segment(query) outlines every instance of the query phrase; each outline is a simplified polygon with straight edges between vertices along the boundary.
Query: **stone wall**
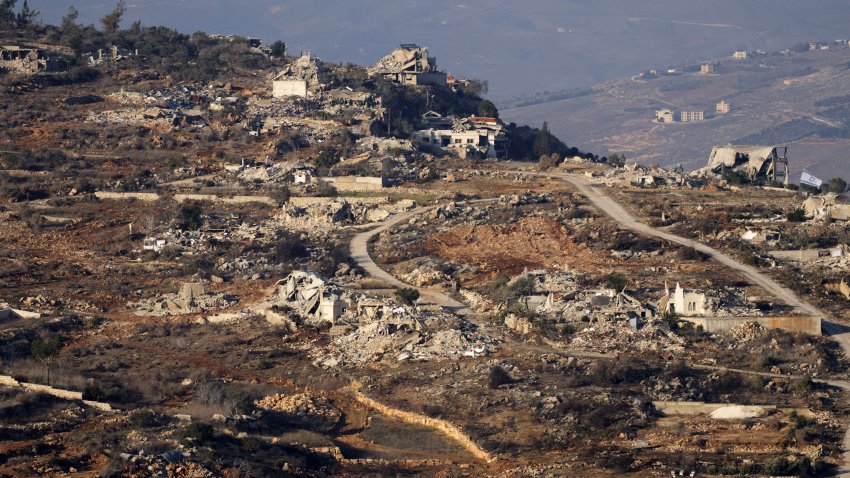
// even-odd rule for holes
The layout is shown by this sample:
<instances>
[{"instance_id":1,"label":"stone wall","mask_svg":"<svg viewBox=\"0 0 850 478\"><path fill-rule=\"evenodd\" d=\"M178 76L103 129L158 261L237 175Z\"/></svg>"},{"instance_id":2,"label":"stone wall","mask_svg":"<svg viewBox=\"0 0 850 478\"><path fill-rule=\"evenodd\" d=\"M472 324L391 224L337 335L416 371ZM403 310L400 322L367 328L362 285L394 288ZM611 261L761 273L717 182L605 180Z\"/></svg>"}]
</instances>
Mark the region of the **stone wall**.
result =
<instances>
[{"instance_id":1,"label":"stone wall","mask_svg":"<svg viewBox=\"0 0 850 478\"><path fill-rule=\"evenodd\" d=\"M361 391L355 391L355 399L364 405L390 417L395 418L404 422L428 427L439 431L458 443L474 456L479 459L490 462L495 459L482 449L470 438L462 432L459 428L444 420L432 418L410 412L389 407L366 396Z\"/></svg>"},{"instance_id":2,"label":"stone wall","mask_svg":"<svg viewBox=\"0 0 850 478\"><path fill-rule=\"evenodd\" d=\"M0 376L0 386L22 389L29 392L46 394L62 399L74 401L81 401L85 404L103 411L113 411L112 407L107 403L84 400L82 392L76 392L67 390L59 389L45 385L20 382L9 376Z\"/></svg>"},{"instance_id":3,"label":"stone wall","mask_svg":"<svg viewBox=\"0 0 850 478\"><path fill-rule=\"evenodd\" d=\"M175 201L182 203L188 201L203 201L226 204L241 204L260 203L275 207L279 206L277 200L265 196L235 196L227 197L208 194L174 194Z\"/></svg>"},{"instance_id":4,"label":"stone wall","mask_svg":"<svg viewBox=\"0 0 850 478\"><path fill-rule=\"evenodd\" d=\"M754 317L682 317L682 319L702 327L704 331L711 333L726 331L739 326L747 322L755 322L767 328L786 330L792 332L801 332L812 335L821 335L821 319L817 317L803 316L756 316Z\"/></svg>"},{"instance_id":5,"label":"stone wall","mask_svg":"<svg viewBox=\"0 0 850 478\"><path fill-rule=\"evenodd\" d=\"M385 183L383 177L369 177L347 176L342 176L338 177L329 177L321 178L321 180L331 184L339 191L358 192L364 192L379 191L383 190Z\"/></svg>"},{"instance_id":6,"label":"stone wall","mask_svg":"<svg viewBox=\"0 0 850 478\"><path fill-rule=\"evenodd\" d=\"M161 196L156 193L125 192L119 192L97 191L94 196L100 199L127 200L136 200L148 202L151 202L159 200Z\"/></svg>"}]
</instances>

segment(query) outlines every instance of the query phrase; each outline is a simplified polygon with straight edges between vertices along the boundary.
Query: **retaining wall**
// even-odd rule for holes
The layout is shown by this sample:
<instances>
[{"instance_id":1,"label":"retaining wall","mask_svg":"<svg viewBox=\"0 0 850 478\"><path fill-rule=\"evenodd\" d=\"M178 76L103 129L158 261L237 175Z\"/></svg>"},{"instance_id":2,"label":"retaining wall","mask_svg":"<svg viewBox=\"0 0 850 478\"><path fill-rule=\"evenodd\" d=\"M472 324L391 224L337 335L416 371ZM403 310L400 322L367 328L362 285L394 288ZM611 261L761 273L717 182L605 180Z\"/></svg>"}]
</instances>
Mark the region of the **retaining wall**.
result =
<instances>
[{"instance_id":1,"label":"retaining wall","mask_svg":"<svg viewBox=\"0 0 850 478\"><path fill-rule=\"evenodd\" d=\"M0 385L15 388L19 388L31 392L38 393L42 393L66 400L77 401L81 401L85 404L103 411L113 411L112 407L107 403L84 400L82 392L76 392L67 390L59 389L45 385L20 382L10 376L0 376Z\"/></svg>"},{"instance_id":2,"label":"retaining wall","mask_svg":"<svg viewBox=\"0 0 850 478\"><path fill-rule=\"evenodd\" d=\"M439 431L458 443L476 458L490 462L494 459L466 435L457 427L448 422L389 407L366 396L361 391L355 391L354 396L356 400L364 405L390 417L398 419L407 423L415 424L425 426Z\"/></svg>"},{"instance_id":3,"label":"retaining wall","mask_svg":"<svg viewBox=\"0 0 850 478\"><path fill-rule=\"evenodd\" d=\"M385 183L384 178L379 177L338 176L340 177L323 177L321 180L331 184L339 191L361 192L378 191L383 190Z\"/></svg>"},{"instance_id":4,"label":"retaining wall","mask_svg":"<svg viewBox=\"0 0 850 478\"><path fill-rule=\"evenodd\" d=\"M340 199L343 199L350 204L355 205L370 205L385 204L389 202L388 196L380 196L378 197L367 197L359 198L355 197L349 198L319 197L290 197L288 204L289 206L298 207L307 207L313 205L328 205L336 202Z\"/></svg>"},{"instance_id":5,"label":"retaining wall","mask_svg":"<svg viewBox=\"0 0 850 478\"><path fill-rule=\"evenodd\" d=\"M278 201L266 196L239 196L225 197L208 194L175 194L174 199L180 203L188 201L203 201L226 204L239 204L262 203L274 207L278 207Z\"/></svg>"},{"instance_id":6,"label":"retaining wall","mask_svg":"<svg viewBox=\"0 0 850 478\"><path fill-rule=\"evenodd\" d=\"M157 193L124 192L119 192L97 191L94 196L100 199L127 200L136 200L148 202L151 202L159 200L161 196Z\"/></svg>"},{"instance_id":7,"label":"retaining wall","mask_svg":"<svg viewBox=\"0 0 850 478\"><path fill-rule=\"evenodd\" d=\"M704 331L711 333L726 331L739 326L747 322L755 322L767 328L787 330L793 332L801 332L812 335L821 335L821 319L817 317L801 316L757 316L755 317L682 317L682 319L702 327Z\"/></svg>"}]
</instances>

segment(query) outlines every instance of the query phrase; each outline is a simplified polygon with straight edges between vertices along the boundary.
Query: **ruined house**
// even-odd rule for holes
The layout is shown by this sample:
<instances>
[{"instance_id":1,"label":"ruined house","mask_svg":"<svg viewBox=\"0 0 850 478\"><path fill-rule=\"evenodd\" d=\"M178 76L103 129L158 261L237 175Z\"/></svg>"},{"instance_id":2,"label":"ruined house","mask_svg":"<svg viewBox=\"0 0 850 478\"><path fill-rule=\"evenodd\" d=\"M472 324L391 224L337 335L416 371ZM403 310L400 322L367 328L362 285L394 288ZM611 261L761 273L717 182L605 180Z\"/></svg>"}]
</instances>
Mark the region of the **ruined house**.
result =
<instances>
[{"instance_id":1,"label":"ruined house","mask_svg":"<svg viewBox=\"0 0 850 478\"><path fill-rule=\"evenodd\" d=\"M846 221L850 220L850 199L846 194L826 193L828 194L812 196L806 199L803 203L803 209L807 217L815 219L821 219L830 218L834 220Z\"/></svg>"},{"instance_id":2,"label":"ruined house","mask_svg":"<svg viewBox=\"0 0 850 478\"><path fill-rule=\"evenodd\" d=\"M491 158L507 159L510 143L506 127L498 118L472 117L454 120L453 124L451 129L437 129L431 128L414 132L413 137L419 144L422 149L436 151L450 149L460 157Z\"/></svg>"},{"instance_id":3,"label":"ruined house","mask_svg":"<svg viewBox=\"0 0 850 478\"><path fill-rule=\"evenodd\" d=\"M298 314L308 319L313 319L319 322L335 323L338 318L342 315L349 304L341 299L342 289L335 283L322 279L317 273L310 271L293 271L288 277L278 282L278 302L293 309Z\"/></svg>"},{"instance_id":4,"label":"ruined house","mask_svg":"<svg viewBox=\"0 0 850 478\"><path fill-rule=\"evenodd\" d=\"M665 285L665 295L662 299L659 309L662 309L668 312L674 312L683 317L701 316L712 315L716 305L703 293L696 291L683 289L678 282L672 295Z\"/></svg>"},{"instance_id":5,"label":"ruined house","mask_svg":"<svg viewBox=\"0 0 850 478\"><path fill-rule=\"evenodd\" d=\"M729 145L729 146L713 148L707 167L697 171L715 174L722 174L727 170L744 172L750 180L763 179L774 181L781 177L788 184L789 180L787 154L787 147L767 146L753 146Z\"/></svg>"},{"instance_id":6,"label":"ruined house","mask_svg":"<svg viewBox=\"0 0 850 478\"><path fill-rule=\"evenodd\" d=\"M19 73L27 74L60 72L66 70L68 66L67 62L61 59L50 57L47 52L41 49L24 47L13 45L0 46L0 68Z\"/></svg>"},{"instance_id":7,"label":"ruined house","mask_svg":"<svg viewBox=\"0 0 850 478\"><path fill-rule=\"evenodd\" d=\"M306 98L315 94L321 90L325 82L324 67L323 63L319 59L308 54L300 57L288 65L277 75L272 80L272 93L275 98L298 97Z\"/></svg>"},{"instance_id":8,"label":"ruined house","mask_svg":"<svg viewBox=\"0 0 850 478\"><path fill-rule=\"evenodd\" d=\"M106 63L121 61L129 57L138 56L138 50L132 50L112 45L108 50L100 49L87 54L89 64L93 66L100 65Z\"/></svg>"},{"instance_id":9,"label":"ruined house","mask_svg":"<svg viewBox=\"0 0 850 478\"><path fill-rule=\"evenodd\" d=\"M428 49L414 44L402 44L399 48L383 58L367 71L370 77L380 76L394 83L413 86L422 85L428 85L447 86L447 74L437 70L436 58L428 56Z\"/></svg>"}]
</instances>

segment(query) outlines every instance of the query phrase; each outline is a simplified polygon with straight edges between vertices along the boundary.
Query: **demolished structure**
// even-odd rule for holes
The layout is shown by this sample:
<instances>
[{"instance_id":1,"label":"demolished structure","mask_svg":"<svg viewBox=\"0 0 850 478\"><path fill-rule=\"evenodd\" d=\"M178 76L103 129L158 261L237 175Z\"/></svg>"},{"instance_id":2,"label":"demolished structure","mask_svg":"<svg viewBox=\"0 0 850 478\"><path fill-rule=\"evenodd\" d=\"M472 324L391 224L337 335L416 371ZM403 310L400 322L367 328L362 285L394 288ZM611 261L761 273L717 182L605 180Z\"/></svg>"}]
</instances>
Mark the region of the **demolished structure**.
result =
<instances>
[{"instance_id":1,"label":"demolished structure","mask_svg":"<svg viewBox=\"0 0 850 478\"><path fill-rule=\"evenodd\" d=\"M508 154L510 142L506 127L498 118L480 117L472 116L472 117L454 120L451 129L437 129L431 128L414 132L413 137L419 144L421 148L438 152L444 149L450 149L460 157L493 158L508 159ZM437 124L438 118L430 116L428 120L429 124Z\"/></svg>"},{"instance_id":2,"label":"demolished structure","mask_svg":"<svg viewBox=\"0 0 850 478\"><path fill-rule=\"evenodd\" d=\"M403 85L417 86L422 85L428 85L447 86L447 74L437 70L436 58L428 56L428 49L414 44L402 44L399 48L383 58L367 71L370 77L380 76L389 81Z\"/></svg>"},{"instance_id":3,"label":"demolished structure","mask_svg":"<svg viewBox=\"0 0 850 478\"><path fill-rule=\"evenodd\" d=\"M322 89L324 82L324 66L320 59L316 58L309 54L300 57L288 65L276 76L272 80L272 94L275 98L298 97L306 98L313 95Z\"/></svg>"},{"instance_id":4,"label":"demolished structure","mask_svg":"<svg viewBox=\"0 0 850 478\"><path fill-rule=\"evenodd\" d=\"M347 302L341 300L342 290L336 283L323 280L317 273L310 271L293 271L288 277L278 282L278 300L280 304L291 308L302 317L332 324L342 315L348 306Z\"/></svg>"},{"instance_id":5,"label":"demolished structure","mask_svg":"<svg viewBox=\"0 0 850 478\"><path fill-rule=\"evenodd\" d=\"M807 217L815 219L825 219L829 218L833 220L850 221L850 198L845 194L828 193L823 195L812 196L806 199L803 203L803 209Z\"/></svg>"},{"instance_id":6,"label":"demolished structure","mask_svg":"<svg viewBox=\"0 0 850 478\"><path fill-rule=\"evenodd\" d=\"M68 66L67 62L63 60L50 57L46 51L41 49L24 47L13 45L0 46L0 69L4 69L15 72L27 74L60 72L66 70Z\"/></svg>"},{"instance_id":7,"label":"demolished structure","mask_svg":"<svg viewBox=\"0 0 850 478\"><path fill-rule=\"evenodd\" d=\"M225 308L233 305L238 302L237 298L227 294L210 294L205 291L202 283L196 282L188 282L182 284L177 294L165 294L155 299L142 301L128 305L136 309L136 315L151 316L176 315L195 313Z\"/></svg>"},{"instance_id":8,"label":"demolished structure","mask_svg":"<svg viewBox=\"0 0 850 478\"><path fill-rule=\"evenodd\" d=\"M717 147L713 148L708 164L705 168L695 171L696 174L723 174L727 171L743 172L751 180L764 179L776 182L781 177L787 186L790 181L787 156L787 147L771 146L755 146L729 145L724 147Z\"/></svg>"}]
</instances>

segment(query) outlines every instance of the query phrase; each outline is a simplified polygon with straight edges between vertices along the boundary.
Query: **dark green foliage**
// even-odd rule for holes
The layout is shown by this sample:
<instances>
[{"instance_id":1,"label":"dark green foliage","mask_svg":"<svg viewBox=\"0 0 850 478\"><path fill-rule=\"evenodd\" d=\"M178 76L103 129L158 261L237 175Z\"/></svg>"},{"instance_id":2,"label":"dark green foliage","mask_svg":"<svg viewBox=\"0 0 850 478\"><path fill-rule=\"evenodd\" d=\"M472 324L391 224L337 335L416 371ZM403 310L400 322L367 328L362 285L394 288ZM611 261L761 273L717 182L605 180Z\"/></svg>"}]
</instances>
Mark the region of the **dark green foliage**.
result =
<instances>
[{"instance_id":1,"label":"dark green foliage","mask_svg":"<svg viewBox=\"0 0 850 478\"><path fill-rule=\"evenodd\" d=\"M214 430L211 425L201 422L194 422L188 426L185 437L199 443L206 443L210 441L214 438Z\"/></svg>"},{"instance_id":2,"label":"dark green foliage","mask_svg":"<svg viewBox=\"0 0 850 478\"><path fill-rule=\"evenodd\" d=\"M179 211L176 221L176 225L179 229L192 231L200 229L203 225L203 219L202 217L203 211L199 204L195 203L182 206Z\"/></svg>"},{"instance_id":3,"label":"dark green foliage","mask_svg":"<svg viewBox=\"0 0 850 478\"><path fill-rule=\"evenodd\" d=\"M419 290L412 288L400 288L395 290L395 294L396 298L402 303L408 305L413 305L415 301L419 299L420 295Z\"/></svg>"},{"instance_id":4,"label":"dark green foliage","mask_svg":"<svg viewBox=\"0 0 850 478\"><path fill-rule=\"evenodd\" d=\"M681 320L679 315L676 311L668 310L662 314L661 319L666 322L672 331L676 331L679 329Z\"/></svg>"},{"instance_id":5,"label":"dark green foliage","mask_svg":"<svg viewBox=\"0 0 850 478\"><path fill-rule=\"evenodd\" d=\"M68 160L67 156L62 152L57 150L43 149L35 151L28 150L8 155L4 161L9 169L22 169L32 171L45 171L54 170L65 164Z\"/></svg>"},{"instance_id":6,"label":"dark green foliage","mask_svg":"<svg viewBox=\"0 0 850 478\"><path fill-rule=\"evenodd\" d=\"M553 152L552 149L552 139L548 129L548 123L544 121L542 128L539 131L534 141L532 148L532 158L539 158L544 155L548 155Z\"/></svg>"},{"instance_id":7,"label":"dark green foliage","mask_svg":"<svg viewBox=\"0 0 850 478\"><path fill-rule=\"evenodd\" d=\"M619 292L623 290L627 284L628 280L623 274L617 273L612 273L606 276L605 282L605 286L610 289L613 289Z\"/></svg>"},{"instance_id":8,"label":"dark green foliage","mask_svg":"<svg viewBox=\"0 0 850 478\"><path fill-rule=\"evenodd\" d=\"M477 108L477 115L483 117L487 117L498 118L499 113L497 108L493 102L484 98L479 104Z\"/></svg>"},{"instance_id":9,"label":"dark green foliage","mask_svg":"<svg viewBox=\"0 0 850 478\"><path fill-rule=\"evenodd\" d=\"M285 263L295 259L307 256L308 252L304 243L297 234L280 230L277 234L274 250L274 259L279 263Z\"/></svg>"},{"instance_id":10,"label":"dark green foliage","mask_svg":"<svg viewBox=\"0 0 850 478\"><path fill-rule=\"evenodd\" d=\"M335 165L340 161L340 154L335 148L329 147L323 147L319 152L315 160L316 166L323 169L329 169Z\"/></svg>"},{"instance_id":11,"label":"dark green foliage","mask_svg":"<svg viewBox=\"0 0 850 478\"><path fill-rule=\"evenodd\" d=\"M278 40L270 45L270 54L275 57L284 57L286 50L286 44L283 42Z\"/></svg>"},{"instance_id":12,"label":"dark green foliage","mask_svg":"<svg viewBox=\"0 0 850 478\"><path fill-rule=\"evenodd\" d=\"M271 197L276 200L279 205L284 205L288 203L291 196L291 193L288 187L284 185L277 188L272 192Z\"/></svg>"},{"instance_id":13,"label":"dark green foliage","mask_svg":"<svg viewBox=\"0 0 850 478\"><path fill-rule=\"evenodd\" d=\"M16 17L16 25L18 29L23 29L33 24L34 20L40 15L40 13L29 8L28 0L24 0L20 11Z\"/></svg>"},{"instance_id":14,"label":"dark green foliage","mask_svg":"<svg viewBox=\"0 0 850 478\"><path fill-rule=\"evenodd\" d=\"M837 177L830 180L821 187L822 191L825 192L843 193L847 188L847 182L843 178Z\"/></svg>"},{"instance_id":15,"label":"dark green foliage","mask_svg":"<svg viewBox=\"0 0 850 478\"><path fill-rule=\"evenodd\" d=\"M62 338L56 334L46 339L38 338L31 343L31 354L34 359L44 362L49 360L57 354L62 344Z\"/></svg>"},{"instance_id":16,"label":"dark green foliage","mask_svg":"<svg viewBox=\"0 0 850 478\"><path fill-rule=\"evenodd\" d=\"M540 130L526 126L521 126L511 123L508 127L510 135L509 158L513 160L535 161L539 160L540 155L534 155L534 145L540 134ZM568 146L550 133L549 135L550 153L556 153L560 157L569 157L578 156L596 161L598 157L588 153L584 153L577 148Z\"/></svg>"},{"instance_id":17,"label":"dark green foliage","mask_svg":"<svg viewBox=\"0 0 850 478\"><path fill-rule=\"evenodd\" d=\"M731 185L744 185L750 183L750 179L744 171L738 171L730 169L726 169L721 176Z\"/></svg>"},{"instance_id":18,"label":"dark green foliage","mask_svg":"<svg viewBox=\"0 0 850 478\"><path fill-rule=\"evenodd\" d=\"M691 247L684 246L678 249L678 256L680 260L687 261L705 261L709 259L708 255Z\"/></svg>"},{"instance_id":19,"label":"dark green foliage","mask_svg":"<svg viewBox=\"0 0 850 478\"><path fill-rule=\"evenodd\" d=\"M488 384L490 388L497 388L503 385L514 383L515 381L502 367L497 365L491 368L489 373L488 380Z\"/></svg>"},{"instance_id":20,"label":"dark green foliage","mask_svg":"<svg viewBox=\"0 0 850 478\"><path fill-rule=\"evenodd\" d=\"M157 428L163 426L167 421L166 417L158 413L151 411L143 410L133 413L130 417L130 421L133 426L141 428Z\"/></svg>"},{"instance_id":21,"label":"dark green foliage","mask_svg":"<svg viewBox=\"0 0 850 478\"><path fill-rule=\"evenodd\" d=\"M789 222L804 222L806 219L805 211L801 208L798 208L793 211L787 214L786 217Z\"/></svg>"},{"instance_id":22,"label":"dark green foliage","mask_svg":"<svg viewBox=\"0 0 850 478\"><path fill-rule=\"evenodd\" d=\"M111 34L118 30L120 22L126 9L124 0L118 0L114 9L100 20L105 33Z\"/></svg>"},{"instance_id":23,"label":"dark green foliage","mask_svg":"<svg viewBox=\"0 0 850 478\"><path fill-rule=\"evenodd\" d=\"M16 16L14 12L14 8L18 0L2 0L0 3L0 29L5 28L11 28L16 26Z\"/></svg>"}]
</instances>

